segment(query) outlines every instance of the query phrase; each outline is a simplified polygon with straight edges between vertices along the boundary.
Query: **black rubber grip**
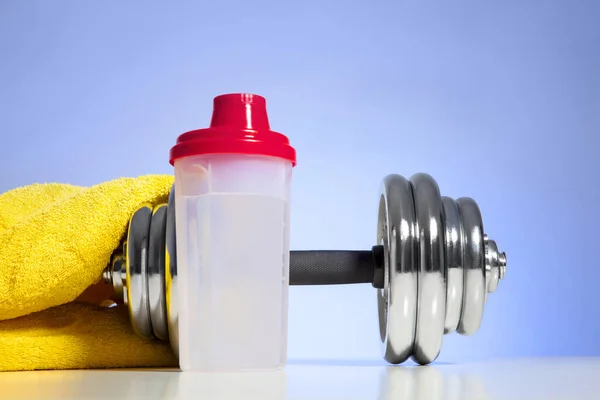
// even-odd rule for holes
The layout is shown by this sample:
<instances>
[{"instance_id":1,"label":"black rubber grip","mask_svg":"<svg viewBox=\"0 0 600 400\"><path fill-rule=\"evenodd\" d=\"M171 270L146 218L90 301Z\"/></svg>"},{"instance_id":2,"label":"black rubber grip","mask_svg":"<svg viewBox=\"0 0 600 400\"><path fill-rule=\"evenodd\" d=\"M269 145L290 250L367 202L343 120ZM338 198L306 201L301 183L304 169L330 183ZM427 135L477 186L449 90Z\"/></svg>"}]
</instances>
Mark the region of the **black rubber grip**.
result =
<instances>
[{"instance_id":1,"label":"black rubber grip","mask_svg":"<svg viewBox=\"0 0 600 400\"><path fill-rule=\"evenodd\" d=\"M373 283L375 268L375 263L372 251L342 251L318 250L316 251L291 251L290 258L290 285L329 285L340 284Z\"/></svg>"}]
</instances>

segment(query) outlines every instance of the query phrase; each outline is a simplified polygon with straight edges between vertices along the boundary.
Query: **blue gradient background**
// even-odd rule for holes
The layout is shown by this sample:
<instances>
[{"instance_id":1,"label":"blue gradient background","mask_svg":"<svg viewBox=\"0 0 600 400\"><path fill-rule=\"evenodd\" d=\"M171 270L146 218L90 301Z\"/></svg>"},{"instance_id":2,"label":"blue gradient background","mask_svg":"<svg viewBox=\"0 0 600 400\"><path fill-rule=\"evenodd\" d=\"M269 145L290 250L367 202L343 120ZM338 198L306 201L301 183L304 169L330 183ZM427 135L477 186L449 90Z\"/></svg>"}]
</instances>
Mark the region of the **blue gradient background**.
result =
<instances>
[{"instance_id":1,"label":"blue gradient background","mask_svg":"<svg viewBox=\"0 0 600 400\"><path fill-rule=\"evenodd\" d=\"M590 1L459 1L455 2L313 1L294 2L240 1L190 2L6 1L0 2L0 116L2 144L0 148L0 191L35 182L59 181L88 186L118 177L171 172L167 154L179 133L209 124L213 96L229 92L254 92L267 97L272 127L288 135L300 155L293 182L292 249L365 249L374 244L379 183L386 174L431 173L446 196L474 196L482 210L486 230L508 254L508 275L488 301L481 331L470 337L446 335L439 362L496 357L552 355L600 355L600 267L597 256L599 216L600 42L600 2ZM290 288L289 354L291 359L380 360L375 291L368 285Z\"/></svg>"}]
</instances>

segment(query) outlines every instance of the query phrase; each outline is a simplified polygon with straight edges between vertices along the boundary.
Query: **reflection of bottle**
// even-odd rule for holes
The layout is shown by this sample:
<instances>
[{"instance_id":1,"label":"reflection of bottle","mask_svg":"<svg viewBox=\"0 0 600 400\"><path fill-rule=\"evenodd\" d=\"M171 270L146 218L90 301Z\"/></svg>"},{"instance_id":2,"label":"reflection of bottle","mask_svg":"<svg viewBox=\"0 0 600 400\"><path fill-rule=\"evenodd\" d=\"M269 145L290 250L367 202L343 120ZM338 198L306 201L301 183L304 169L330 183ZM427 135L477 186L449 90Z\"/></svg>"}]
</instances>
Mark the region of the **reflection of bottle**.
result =
<instances>
[{"instance_id":1,"label":"reflection of bottle","mask_svg":"<svg viewBox=\"0 0 600 400\"><path fill-rule=\"evenodd\" d=\"M234 399L255 400L281 400L286 398L286 370L265 371L243 372L238 373L190 374L183 373L173 374L176 378L170 382L170 387L165 393L165 398L197 399L226 400Z\"/></svg>"},{"instance_id":2,"label":"reflection of bottle","mask_svg":"<svg viewBox=\"0 0 600 400\"><path fill-rule=\"evenodd\" d=\"M474 375L459 373L447 373L433 366L411 367L389 367L382 373L380 400L449 400L482 400L490 398L487 394L482 380Z\"/></svg>"},{"instance_id":3,"label":"reflection of bottle","mask_svg":"<svg viewBox=\"0 0 600 400\"><path fill-rule=\"evenodd\" d=\"M216 97L210 128L183 133L171 151L171 162L175 168L175 185L179 312L179 347L181 370L228 370L278 368L286 363L287 309L289 266L289 203L292 168L295 163L295 152L286 137L270 130L265 99L259 96L247 94L230 94Z\"/></svg>"}]
</instances>

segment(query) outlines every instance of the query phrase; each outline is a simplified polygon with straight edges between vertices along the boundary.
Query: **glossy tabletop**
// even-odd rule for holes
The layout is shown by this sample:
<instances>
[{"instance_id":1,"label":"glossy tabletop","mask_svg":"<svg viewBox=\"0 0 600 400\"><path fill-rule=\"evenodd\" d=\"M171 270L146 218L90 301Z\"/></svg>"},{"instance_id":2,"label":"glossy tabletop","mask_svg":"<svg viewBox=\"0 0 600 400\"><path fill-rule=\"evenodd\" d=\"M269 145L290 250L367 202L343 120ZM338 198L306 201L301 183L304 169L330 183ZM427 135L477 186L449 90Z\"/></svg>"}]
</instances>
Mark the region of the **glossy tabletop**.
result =
<instances>
[{"instance_id":1,"label":"glossy tabletop","mask_svg":"<svg viewBox=\"0 0 600 400\"><path fill-rule=\"evenodd\" d=\"M600 399L600 358L541 358L505 360L481 363L439 364L425 367L407 366L392 367L377 363L325 362L291 362L284 370L275 372L231 374L209 374L183 373L176 370L97 370L16 372L0 373L1 398L6 399L204 399L392 399L396 400L413 399L458 399L462 400L473 399L579 399Z\"/></svg>"}]
</instances>

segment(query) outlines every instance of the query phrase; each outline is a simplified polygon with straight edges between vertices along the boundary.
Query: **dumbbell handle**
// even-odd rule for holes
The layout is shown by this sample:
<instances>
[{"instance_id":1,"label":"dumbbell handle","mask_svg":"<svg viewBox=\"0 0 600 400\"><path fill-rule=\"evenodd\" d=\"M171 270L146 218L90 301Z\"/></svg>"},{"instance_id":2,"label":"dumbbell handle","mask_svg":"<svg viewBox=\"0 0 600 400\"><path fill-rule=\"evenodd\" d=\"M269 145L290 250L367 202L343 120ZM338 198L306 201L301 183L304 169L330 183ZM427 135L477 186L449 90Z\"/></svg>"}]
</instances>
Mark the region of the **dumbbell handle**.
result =
<instances>
[{"instance_id":1,"label":"dumbbell handle","mask_svg":"<svg viewBox=\"0 0 600 400\"><path fill-rule=\"evenodd\" d=\"M383 249L379 246L375 246L371 251L339 251L325 250L303 251L291 251L290 258L290 285L324 285L370 283L379 288L380 275Z\"/></svg>"}]
</instances>

